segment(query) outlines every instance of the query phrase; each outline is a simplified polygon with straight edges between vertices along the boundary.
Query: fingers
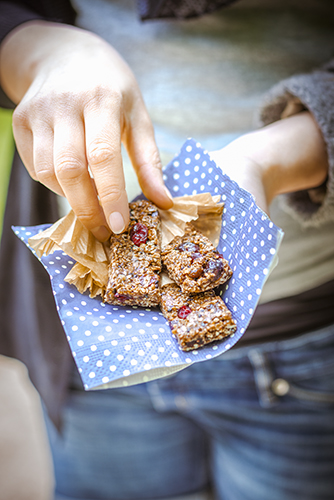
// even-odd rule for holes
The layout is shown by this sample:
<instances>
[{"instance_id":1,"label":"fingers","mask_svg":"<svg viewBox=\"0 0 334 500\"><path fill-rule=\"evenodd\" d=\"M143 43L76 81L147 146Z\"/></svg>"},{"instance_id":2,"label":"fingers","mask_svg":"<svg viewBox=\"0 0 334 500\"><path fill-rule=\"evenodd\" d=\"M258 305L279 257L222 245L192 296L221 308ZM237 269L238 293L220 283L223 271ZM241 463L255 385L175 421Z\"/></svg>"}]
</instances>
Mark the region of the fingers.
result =
<instances>
[{"instance_id":1,"label":"fingers","mask_svg":"<svg viewBox=\"0 0 334 500\"><path fill-rule=\"evenodd\" d=\"M125 184L122 161L121 150L120 121L120 106L116 105L108 107L104 110L98 109L86 109L85 116L86 150L88 163L93 175L96 187L107 222L111 230L117 234L121 233L127 226L129 222L129 212L127 195L125 189Z\"/></svg>"},{"instance_id":2,"label":"fingers","mask_svg":"<svg viewBox=\"0 0 334 500\"><path fill-rule=\"evenodd\" d=\"M33 141L33 152L34 168L37 180L59 195L63 196L65 195L59 183L54 170L54 162L53 158L54 146L54 133L52 129L44 126L44 129L35 131Z\"/></svg>"},{"instance_id":3,"label":"fingers","mask_svg":"<svg viewBox=\"0 0 334 500\"><path fill-rule=\"evenodd\" d=\"M79 219L100 241L106 240L110 234L109 228L116 234L121 233L129 224L129 211L121 155L121 129L125 131L124 140L144 194L161 208L168 209L173 205L172 198L163 183L160 158L155 142L153 128L142 99L133 100L129 110L125 112L123 99L116 94L110 94L107 100L95 99L82 107L84 115L71 111L69 116L58 115L56 121L40 121L35 117L31 124L27 118L18 117L14 126L15 137L20 155L31 176L58 194L65 196Z\"/></svg>"},{"instance_id":4,"label":"fingers","mask_svg":"<svg viewBox=\"0 0 334 500\"><path fill-rule=\"evenodd\" d=\"M34 124L34 134L28 121L16 116L14 112L13 123L13 131L18 151L23 162L31 177L35 180L40 182L59 195L64 196L63 192L54 173L53 164L53 129L43 122L38 122Z\"/></svg>"},{"instance_id":5,"label":"fingers","mask_svg":"<svg viewBox=\"0 0 334 500\"><path fill-rule=\"evenodd\" d=\"M30 175L33 179L37 180L35 171L34 167L33 148L33 135L28 123L17 113L16 109L13 114L13 133L16 144L17 149L20 156L24 164Z\"/></svg>"},{"instance_id":6,"label":"fingers","mask_svg":"<svg viewBox=\"0 0 334 500\"><path fill-rule=\"evenodd\" d=\"M62 122L56 125L54 131L53 159L55 176L73 210L79 219L98 239L103 240L107 239L110 234L106 227L106 223L104 215L98 200L93 180L89 174L85 152L84 132L83 125L81 120L77 120L70 123L66 122Z\"/></svg>"},{"instance_id":7,"label":"fingers","mask_svg":"<svg viewBox=\"0 0 334 500\"><path fill-rule=\"evenodd\" d=\"M138 99L134 105L129 126L127 133L126 144L129 155L137 174L140 185L146 197L154 202L159 207L163 209L170 209L173 205L172 196L164 184L162 174L162 166L157 146L155 142L154 132L152 124L142 100Z\"/></svg>"},{"instance_id":8,"label":"fingers","mask_svg":"<svg viewBox=\"0 0 334 500\"><path fill-rule=\"evenodd\" d=\"M66 197L73 210L84 225L100 240L105 240L111 235L108 226L116 233L120 233L127 227L129 220L129 213L121 155L120 122L120 106L115 105L115 112L106 106L106 111L99 109L87 111L84 124L82 117L74 117L70 120L58 120L54 126L54 130L44 122L40 124L34 120L33 125L18 120L15 137L23 161L31 176L55 192ZM89 164L94 180L90 176L88 165Z\"/></svg>"}]
</instances>

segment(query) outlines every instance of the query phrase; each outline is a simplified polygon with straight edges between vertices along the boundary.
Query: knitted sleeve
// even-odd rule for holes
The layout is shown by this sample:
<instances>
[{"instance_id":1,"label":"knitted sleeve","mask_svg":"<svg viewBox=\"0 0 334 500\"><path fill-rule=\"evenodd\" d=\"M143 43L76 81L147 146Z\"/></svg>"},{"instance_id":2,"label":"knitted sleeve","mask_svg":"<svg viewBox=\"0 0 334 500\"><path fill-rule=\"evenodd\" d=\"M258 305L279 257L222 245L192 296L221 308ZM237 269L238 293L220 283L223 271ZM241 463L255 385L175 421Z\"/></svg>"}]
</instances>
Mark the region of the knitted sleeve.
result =
<instances>
[{"instance_id":1,"label":"knitted sleeve","mask_svg":"<svg viewBox=\"0 0 334 500\"><path fill-rule=\"evenodd\" d=\"M326 183L318 188L284 195L284 204L286 209L306 227L315 227L334 220L334 59L320 69L308 74L303 74L291 77L279 83L270 90L266 96L260 112L260 121L263 126L278 120L297 113L304 109L310 111L315 119L322 134L326 145L329 164L329 171Z\"/></svg>"},{"instance_id":2,"label":"knitted sleeve","mask_svg":"<svg viewBox=\"0 0 334 500\"><path fill-rule=\"evenodd\" d=\"M211 13L223 7L225 7L235 2L237 0L137 0L138 13L142 21L165 18L174 19L186 19L203 16L205 14Z\"/></svg>"}]
</instances>

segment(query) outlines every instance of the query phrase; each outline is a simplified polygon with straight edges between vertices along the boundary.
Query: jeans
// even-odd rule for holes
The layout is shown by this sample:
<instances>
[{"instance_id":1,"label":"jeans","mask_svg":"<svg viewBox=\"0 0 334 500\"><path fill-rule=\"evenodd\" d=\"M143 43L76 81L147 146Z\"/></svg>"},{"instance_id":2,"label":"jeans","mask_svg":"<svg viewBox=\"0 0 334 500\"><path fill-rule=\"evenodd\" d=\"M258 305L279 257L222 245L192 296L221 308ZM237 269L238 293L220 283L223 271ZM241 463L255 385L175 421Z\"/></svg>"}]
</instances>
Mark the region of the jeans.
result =
<instances>
[{"instance_id":1,"label":"jeans","mask_svg":"<svg viewBox=\"0 0 334 500\"><path fill-rule=\"evenodd\" d=\"M173 376L146 384L127 388L87 392L72 390L65 408L63 432L59 435L50 429L57 483L57 499L145 500L185 495L211 489L214 498L221 500L328 500L334 499L334 325L285 341L277 341L236 348L215 359L195 364Z\"/></svg>"}]
</instances>

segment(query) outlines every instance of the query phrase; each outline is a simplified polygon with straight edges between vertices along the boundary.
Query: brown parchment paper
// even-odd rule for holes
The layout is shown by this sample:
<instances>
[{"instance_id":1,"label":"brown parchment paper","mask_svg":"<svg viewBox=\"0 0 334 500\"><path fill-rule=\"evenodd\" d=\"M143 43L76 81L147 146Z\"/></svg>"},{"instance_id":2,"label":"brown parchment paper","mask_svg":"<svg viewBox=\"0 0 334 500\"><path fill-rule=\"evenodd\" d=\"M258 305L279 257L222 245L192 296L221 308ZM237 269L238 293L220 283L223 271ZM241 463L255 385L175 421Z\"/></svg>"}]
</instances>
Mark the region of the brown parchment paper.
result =
<instances>
[{"instance_id":1,"label":"brown parchment paper","mask_svg":"<svg viewBox=\"0 0 334 500\"><path fill-rule=\"evenodd\" d=\"M103 298L108 279L109 250L108 243L100 243L90 231L85 228L77 218L72 210L67 215L44 231L30 238L29 243L38 256L47 255L60 249L76 261L75 264L64 280L71 284L74 284L81 294L88 290L92 298L100 294ZM212 196L209 192L199 194L173 198L174 204L170 210L159 210L162 227L162 248L175 237L183 235L187 222L191 222L198 229L217 247L221 228L224 204L220 202L220 195ZM165 275L161 281L166 282Z\"/></svg>"}]
</instances>

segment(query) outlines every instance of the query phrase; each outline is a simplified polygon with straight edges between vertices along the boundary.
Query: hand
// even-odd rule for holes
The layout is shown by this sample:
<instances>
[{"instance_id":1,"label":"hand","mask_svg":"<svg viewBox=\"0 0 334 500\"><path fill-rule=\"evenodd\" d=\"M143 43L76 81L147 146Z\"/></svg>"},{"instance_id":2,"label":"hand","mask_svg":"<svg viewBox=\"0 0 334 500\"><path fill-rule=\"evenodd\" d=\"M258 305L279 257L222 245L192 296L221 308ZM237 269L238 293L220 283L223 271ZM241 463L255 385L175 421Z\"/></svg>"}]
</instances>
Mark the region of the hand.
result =
<instances>
[{"instance_id":1,"label":"hand","mask_svg":"<svg viewBox=\"0 0 334 500\"><path fill-rule=\"evenodd\" d=\"M7 37L1 46L1 75L3 87L13 101L19 103L14 113L13 124L14 135L19 153L32 178L42 183L55 192L66 197L81 222L101 240L106 240L110 233L109 228L116 233L121 233L130 221L121 156L121 141L125 145L145 195L160 207L166 209L172 206L171 197L163 184L159 154L155 143L153 128L133 73L117 52L103 40L89 32L68 26L37 21L24 24Z\"/></svg>"},{"instance_id":2,"label":"hand","mask_svg":"<svg viewBox=\"0 0 334 500\"><path fill-rule=\"evenodd\" d=\"M242 136L220 150L209 153L212 158L230 178L234 180L243 188L253 194L259 207L268 213L268 208L273 198L279 194L314 188L320 185L325 181L328 174L328 161L326 147L321 133L311 113L305 111Z\"/></svg>"}]
</instances>

